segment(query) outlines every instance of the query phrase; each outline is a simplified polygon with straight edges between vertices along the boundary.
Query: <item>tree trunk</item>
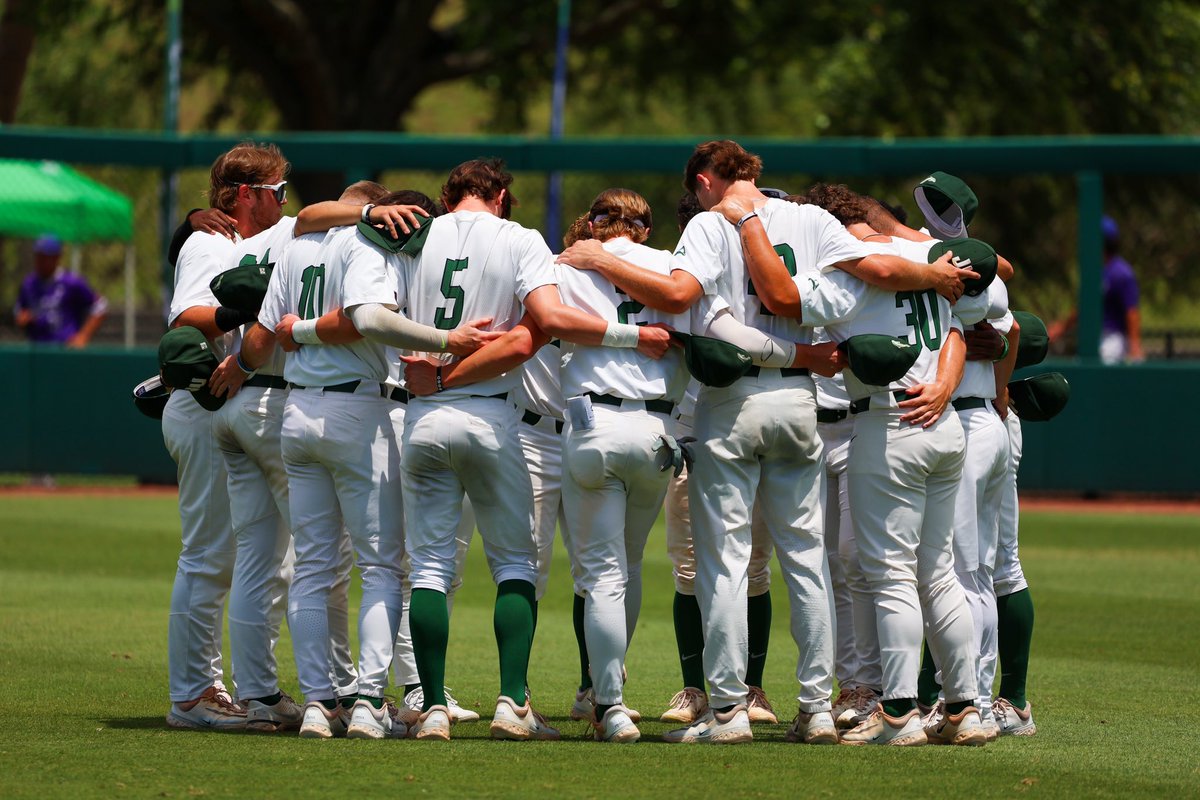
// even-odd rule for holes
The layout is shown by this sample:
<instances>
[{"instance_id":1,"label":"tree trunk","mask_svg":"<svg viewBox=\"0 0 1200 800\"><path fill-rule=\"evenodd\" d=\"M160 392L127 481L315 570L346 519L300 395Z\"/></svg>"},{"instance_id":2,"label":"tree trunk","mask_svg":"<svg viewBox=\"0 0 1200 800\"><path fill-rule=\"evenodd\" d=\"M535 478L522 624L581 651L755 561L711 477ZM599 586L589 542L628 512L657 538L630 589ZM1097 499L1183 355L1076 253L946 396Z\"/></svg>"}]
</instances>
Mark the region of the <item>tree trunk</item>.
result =
<instances>
[{"instance_id":1,"label":"tree trunk","mask_svg":"<svg viewBox=\"0 0 1200 800\"><path fill-rule=\"evenodd\" d=\"M3 13L0 17L0 124L12 124L15 120L28 61L33 47L35 33L26 4L29 0L8 0L4 4Z\"/></svg>"}]
</instances>

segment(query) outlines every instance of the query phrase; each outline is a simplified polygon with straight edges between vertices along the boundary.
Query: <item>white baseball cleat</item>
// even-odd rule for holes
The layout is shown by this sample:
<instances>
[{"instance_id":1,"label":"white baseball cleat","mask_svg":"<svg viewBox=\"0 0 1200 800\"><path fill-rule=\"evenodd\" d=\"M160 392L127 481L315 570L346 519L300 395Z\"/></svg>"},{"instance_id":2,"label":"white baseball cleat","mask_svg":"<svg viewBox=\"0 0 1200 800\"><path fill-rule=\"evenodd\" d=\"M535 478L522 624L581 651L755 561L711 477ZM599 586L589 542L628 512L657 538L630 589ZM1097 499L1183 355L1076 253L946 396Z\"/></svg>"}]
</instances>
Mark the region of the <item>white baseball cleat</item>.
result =
<instances>
[{"instance_id":1,"label":"white baseball cleat","mask_svg":"<svg viewBox=\"0 0 1200 800\"><path fill-rule=\"evenodd\" d=\"M346 731L347 738L367 738L371 739L394 738L403 738L407 732L406 724L399 720L393 705L386 701L377 709L368 699L360 698L354 704Z\"/></svg>"},{"instance_id":2,"label":"white baseball cleat","mask_svg":"<svg viewBox=\"0 0 1200 800\"><path fill-rule=\"evenodd\" d=\"M882 708L877 708L865 721L842 734L841 744L855 745L921 746L927 743L927 737L922 725L922 719L916 708L901 717L892 717L885 713Z\"/></svg>"},{"instance_id":3,"label":"white baseball cleat","mask_svg":"<svg viewBox=\"0 0 1200 800\"><path fill-rule=\"evenodd\" d=\"M660 716L661 721L681 723L685 725L690 725L702 716L708 709L708 700L705 691L692 687L686 687L672 697L670 708Z\"/></svg>"},{"instance_id":4,"label":"white baseball cleat","mask_svg":"<svg viewBox=\"0 0 1200 800\"><path fill-rule=\"evenodd\" d=\"M408 727L408 738L448 741L450 737L451 714L448 706L436 705L421 714L416 722Z\"/></svg>"},{"instance_id":5,"label":"white baseball cleat","mask_svg":"<svg viewBox=\"0 0 1200 800\"><path fill-rule=\"evenodd\" d=\"M1000 728L995 716L990 701L986 705L980 703L978 707L981 724L986 736L986 741L989 743L997 740L1000 735Z\"/></svg>"},{"instance_id":6,"label":"white baseball cleat","mask_svg":"<svg viewBox=\"0 0 1200 800\"><path fill-rule=\"evenodd\" d=\"M495 713L489 728L492 738L511 740L558 740L560 735L558 730L550 726L545 718L537 712L527 703L523 706L518 706L511 698L502 695L498 698Z\"/></svg>"},{"instance_id":7,"label":"white baseball cleat","mask_svg":"<svg viewBox=\"0 0 1200 800\"><path fill-rule=\"evenodd\" d=\"M943 714L941 719L931 726L927 726L924 730L929 741L934 744L945 744L963 746L984 746L987 742L987 735L981 720L978 709L974 706L969 706L956 714Z\"/></svg>"},{"instance_id":8,"label":"white baseball cleat","mask_svg":"<svg viewBox=\"0 0 1200 800\"><path fill-rule=\"evenodd\" d=\"M305 706L302 720L299 731L299 736L303 738L313 738L328 739L337 736L344 736L346 732L346 724L342 717L340 703L335 709L328 709L320 701L310 701Z\"/></svg>"},{"instance_id":9,"label":"white baseball cleat","mask_svg":"<svg viewBox=\"0 0 1200 800\"><path fill-rule=\"evenodd\" d=\"M789 742L809 744L837 744L839 740L836 727L831 712L817 712L809 713L799 712L785 735Z\"/></svg>"},{"instance_id":10,"label":"white baseball cleat","mask_svg":"<svg viewBox=\"0 0 1200 800\"><path fill-rule=\"evenodd\" d=\"M195 700L172 703L165 720L170 727L187 729L236 730L245 729L247 722L246 709L234 702L225 689L214 686L206 690Z\"/></svg>"},{"instance_id":11,"label":"white baseball cleat","mask_svg":"<svg viewBox=\"0 0 1200 800\"><path fill-rule=\"evenodd\" d=\"M255 699L247 701L245 706L247 718L246 728L253 731L270 732L296 730L301 726L304 710L286 693L280 692L280 700L271 706Z\"/></svg>"},{"instance_id":12,"label":"white baseball cleat","mask_svg":"<svg viewBox=\"0 0 1200 800\"><path fill-rule=\"evenodd\" d=\"M480 715L475 711L462 707L459 703L451 694L449 688L443 688L446 701L446 706L449 710L451 723L468 722L474 722L480 720ZM401 717L406 720L415 719L421 714L424 700L422 687L418 686L404 696L403 704L408 711L416 712L415 715L402 712Z\"/></svg>"},{"instance_id":13,"label":"white baseball cleat","mask_svg":"<svg viewBox=\"0 0 1200 800\"><path fill-rule=\"evenodd\" d=\"M744 704L740 704L725 712L717 712L710 708L689 727L669 732L663 735L663 740L672 743L699 743L732 744L749 742L753 740L747 709Z\"/></svg>"},{"instance_id":14,"label":"white baseball cleat","mask_svg":"<svg viewBox=\"0 0 1200 800\"><path fill-rule=\"evenodd\" d=\"M863 686L858 686L851 689L843 689L833 704L832 713L836 726L840 729L852 728L864 721L877 708L879 701L879 695L869 687Z\"/></svg>"},{"instance_id":15,"label":"white baseball cleat","mask_svg":"<svg viewBox=\"0 0 1200 800\"><path fill-rule=\"evenodd\" d=\"M595 712L594 689L589 687L581 691L577 691L575 695L575 699L570 711L570 719L578 721L593 721L595 717Z\"/></svg>"},{"instance_id":16,"label":"white baseball cleat","mask_svg":"<svg viewBox=\"0 0 1200 800\"><path fill-rule=\"evenodd\" d=\"M753 724L778 724L778 719L763 689L757 686L748 686L747 707L749 720Z\"/></svg>"},{"instance_id":17,"label":"white baseball cleat","mask_svg":"<svg viewBox=\"0 0 1200 800\"><path fill-rule=\"evenodd\" d=\"M595 740L602 742L630 743L640 740L640 732L624 705L614 705L607 710L602 720L592 722Z\"/></svg>"},{"instance_id":18,"label":"white baseball cleat","mask_svg":"<svg viewBox=\"0 0 1200 800\"><path fill-rule=\"evenodd\" d=\"M1001 736L1032 736L1036 734L1037 729L1032 717L1031 704L1027 701L1023 709L1019 709L1007 699L998 696L992 705L993 713Z\"/></svg>"}]
</instances>

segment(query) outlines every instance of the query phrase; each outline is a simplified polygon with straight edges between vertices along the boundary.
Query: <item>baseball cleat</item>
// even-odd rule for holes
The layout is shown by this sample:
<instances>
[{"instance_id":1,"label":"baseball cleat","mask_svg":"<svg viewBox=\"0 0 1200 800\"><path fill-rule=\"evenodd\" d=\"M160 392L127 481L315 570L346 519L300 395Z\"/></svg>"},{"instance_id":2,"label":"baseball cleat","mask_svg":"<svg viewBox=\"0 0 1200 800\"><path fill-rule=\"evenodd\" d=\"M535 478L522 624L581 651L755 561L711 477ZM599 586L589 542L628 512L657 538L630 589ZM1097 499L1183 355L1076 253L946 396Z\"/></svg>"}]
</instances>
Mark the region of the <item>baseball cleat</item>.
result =
<instances>
[{"instance_id":1,"label":"baseball cleat","mask_svg":"<svg viewBox=\"0 0 1200 800\"><path fill-rule=\"evenodd\" d=\"M717 712L710 708L689 727L669 732L663 735L663 740L672 743L699 743L732 744L749 742L754 740L745 704L740 704L725 712Z\"/></svg>"},{"instance_id":2,"label":"baseball cleat","mask_svg":"<svg viewBox=\"0 0 1200 800\"><path fill-rule=\"evenodd\" d=\"M831 712L819 712L809 713L799 712L793 721L786 734L786 738L790 742L819 745L820 744L837 744L839 740L836 727Z\"/></svg>"},{"instance_id":3,"label":"baseball cleat","mask_svg":"<svg viewBox=\"0 0 1200 800\"><path fill-rule=\"evenodd\" d=\"M570 719L578 721L592 721L595 717L595 711L594 690L591 686L586 689L576 692L575 699L570 711Z\"/></svg>"},{"instance_id":4,"label":"baseball cleat","mask_svg":"<svg viewBox=\"0 0 1200 800\"><path fill-rule=\"evenodd\" d=\"M672 697L670 708L659 717L664 722L675 722L690 725L702 716L708 709L708 702L706 692L693 687L686 687Z\"/></svg>"},{"instance_id":5,"label":"baseball cleat","mask_svg":"<svg viewBox=\"0 0 1200 800\"><path fill-rule=\"evenodd\" d=\"M926 730L927 735L936 729L941 722L944 716L944 701L938 700L933 706L926 706L918 701L917 708L918 712L922 720L922 727Z\"/></svg>"},{"instance_id":6,"label":"baseball cleat","mask_svg":"<svg viewBox=\"0 0 1200 800\"><path fill-rule=\"evenodd\" d=\"M851 745L919 746L927 743L927 737L922 725L922 719L917 710L913 709L902 717L890 717L881 708L877 708L866 720L855 727L843 733L840 740L842 744Z\"/></svg>"},{"instance_id":7,"label":"baseball cleat","mask_svg":"<svg viewBox=\"0 0 1200 800\"><path fill-rule=\"evenodd\" d=\"M836 726L840 729L850 729L862 723L875 710L879 702L879 695L869 687L863 686L858 686L852 689L843 689L833 704L832 713Z\"/></svg>"},{"instance_id":8,"label":"baseball cleat","mask_svg":"<svg viewBox=\"0 0 1200 800\"><path fill-rule=\"evenodd\" d=\"M595 740L600 742L631 743L640 740L640 732L624 706L616 705L609 708L602 720L592 722Z\"/></svg>"},{"instance_id":9,"label":"baseball cleat","mask_svg":"<svg viewBox=\"0 0 1200 800\"><path fill-rule=\"evenodd\" d=\"M925 728L926 736L931 743L964 746L984 746L987 742L987 736L977 708L973 706L969 706L957 714L943 714L942 718L932 726Z\"/></svg>"},{"instance_id":10,"label":"baseball cleat","mask_svg":"<svg viewBox=\"0 0 1200 800\"><path fill-rule=\"evenodd\" d=\"M225 689L214 686L206 690L196 700L172 703L165 720L170 727L186 729L238 730L246 729L247 721L246 709L234 702Z\"/></svg>"},{"instance_id":11,"label":"baseball cleat","mask_svg":"<svg viewBox=\"0 0 1200 800\"><path fill-rule=\"evenodd\" d=\"M506 696L500 696L497 701L496 711L490 726L491 738L514 740L558 740L560 736L558 730L550 726L545 718L532 709L532 705L517 706L513 700Z\"/></svg>"},{"instance_id":12,"label":"baseball cleat","mask_svg":"<svg viewBox=\"0 0 1200 800\"><path fill-rule=\"evenodd\" d=\"M1007 699L999 697L992 703L993 713L1001 736L1032 736L1036 734L1037 729L1031 715L1031 706L1027 701L1023 709L1019 709Z\"/></svg>"},{"instance_id":13,"label":"baseball cleat","mask_svg":"<svg viewBox=\"0 0 1200 800\"><path fill-rule=\"evenodd\" d=\"M312 701L305 704L303 716L298 735L303 738L315 738L328 739L337 736L344 736L346 732L346 724L340 712L340 705L333 709L328 709L320 701Z\"/></svg>"},{"instance_id":14,"label":"baseball cleat","mask_svg":"<svg viewBox=\"0 0 1200 800\"><path fill-rule=\"evenodd\" d=\"M368 699L361 698L354 703L346 733L346 738L367 738L371 739L394 738L403 738L407 733L407 727L404 722L400 721L393 705L387 702L377 709Z\"/></svg>"},{"instance_id":15,"label":"baseball cleat","mask_svg":"<svg viewBox=\"0 0 1200 800\"><path fill-rule=\"evenodd\" d=\"M407 734L409 738L449 741L450 737L451 713L447 706L435 705L420 715L417 722L409 726Z\"/></svg>"},{"instance_id":16,"label":"baseball cleat","mask_svg":"<svg viewBox=\"0 0 1200 800\"><path fill-rule=\"evenodd\" d=\"M989 701L985 703L981 701L978 706L981 724L986 736L986 741L989 743L997 740L1000 735L1000 727L995 717L991 703Z\"/></svg>"},{"instance_id":17,"label":"baseball cleat","mask_svg":"<svg viewBox=\"0 0 1200 800\"><path fill-rule=\"evenodd\" d=\"M296 730L300 727L303 717L303 709L286 693L281 692L279 701L271 706L255 699L249 700L245 705L247 718L246 728L253 731L270 732Z\"/></svg>"},{"instance_id":18,"label":"baseball cleat","mask_svg":"<svg viewBox=\"0 0 1200 800\"><path fill-rule=\"evenodd\" d=\"M763 689L756 686L748 686L747 707L749 720L753 724L778 724L778 719Z\"/></svg>"},{"instance_id":19,"label":"baseball cleat","mask_svg":"<svg viewBox=\"0 0 1200 800\"><path fill-rule=\"evenodd\" d=\"M401 718L410 724L418 718L422 711L424 699L422 687L418 686L404 696L403 704L404 708L400 712ZM444 688L446 706L450 712L451 723L468 722L474 722L480 720L480 715L475 711L462 707L458 701L452 696L448 688Z\"/></svg>"}]
</instances>

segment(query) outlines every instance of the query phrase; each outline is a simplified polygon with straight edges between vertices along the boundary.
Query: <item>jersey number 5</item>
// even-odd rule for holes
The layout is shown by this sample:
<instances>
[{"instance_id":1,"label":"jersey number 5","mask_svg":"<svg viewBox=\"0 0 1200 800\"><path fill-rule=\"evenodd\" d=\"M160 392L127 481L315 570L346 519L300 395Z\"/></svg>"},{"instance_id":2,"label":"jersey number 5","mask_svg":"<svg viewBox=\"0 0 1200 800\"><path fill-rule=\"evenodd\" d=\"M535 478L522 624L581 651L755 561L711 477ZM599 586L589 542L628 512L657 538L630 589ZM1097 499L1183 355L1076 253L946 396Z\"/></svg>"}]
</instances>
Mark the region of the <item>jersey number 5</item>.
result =
<instances>
[{"instance_id":1,"label":"jersey number 5","mask_svg":"<svg viewBox=\"0 0 1200 800\"><path fill-rule=\"evenodd\" d=\"M462 317L465 300L464 290L461 286L453 284L455 273L468 268L468 259L447 259L443 274L440 288L444 297L449 301L447 305L437 309L435 313L435 327L442 330L451 330L457 327Z\"/></svg>"},{"instance_id":2,"label":"jersey number 5","mask_svg":"<svg viewBox=\"0 0 1200 800\"><path fill-rule=\"evenodd\" d=\"M299 300L298 315L305 320L316 319L323 315L324 311L323 307L325 287L325 264L309 266L304 269L301 276L302 288Z\"/></svg>"},{"instance_id":3,"label":"jersey number 5","mask_svg":"<svg viewBox=\"0 0 1200 800\"><path fill-rule=\"evenodd\" d=\"M903 308L906 302L909 310L905 317L905 321L912 329L916 338L916 343L922 343L927 350L934 351L940 349L942 338L941 321L937 311L937 302L935 292L931 289L922 291L905 291L896 293L896 308Z\"/></svg>"}]
</instances>

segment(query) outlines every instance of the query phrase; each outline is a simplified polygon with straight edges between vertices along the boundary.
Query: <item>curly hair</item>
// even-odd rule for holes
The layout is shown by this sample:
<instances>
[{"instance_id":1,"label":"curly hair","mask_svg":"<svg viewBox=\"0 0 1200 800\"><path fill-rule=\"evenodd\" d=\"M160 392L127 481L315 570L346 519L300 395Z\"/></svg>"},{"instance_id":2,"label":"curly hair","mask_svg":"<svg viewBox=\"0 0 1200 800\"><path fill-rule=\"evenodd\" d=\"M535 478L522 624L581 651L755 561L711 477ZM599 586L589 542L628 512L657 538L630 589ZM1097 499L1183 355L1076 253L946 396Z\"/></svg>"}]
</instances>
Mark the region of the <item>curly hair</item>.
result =
<instances>
[{"instance_id":1,"label":"curly hair","mask_svg":"<svg viewBox=\"0 0 1200 800\"><path fill-rule=\"evenodd\" d=\"M756 155L749 153L737 143L731 140L714 140L698 145L689 159L685 168L684 186L688 192L695 194L697 187L696 175L702 171L710 171L722 179L730 181L741 180L756 181L761 174L762 168L761 159Z\"/></svg>"},{"instance_id":2,"label":"curly hair","mask_svg":"<svg viewBox=\"0 0 1200 800\"><path fill-rule=\"evenodd\" d=\"M869 206L865 198L842 184L828 184L818 183L811 187L803 197L804 202L823 208L844 225L867 222Z\"/></svg>"},{"instance_id":3,"label":"curly hair","mask_svg":"<svg viewBox=\"0 0 1200 800\"><path fill-rule=\"evenodd\" d=\"M243 185L252 185L270 182L277 177L286 178L291 166L276 145L242 142L216 159L210 171L209 205L232 214L236 201L238 188Z\"/></svg>"}]
</instances>

